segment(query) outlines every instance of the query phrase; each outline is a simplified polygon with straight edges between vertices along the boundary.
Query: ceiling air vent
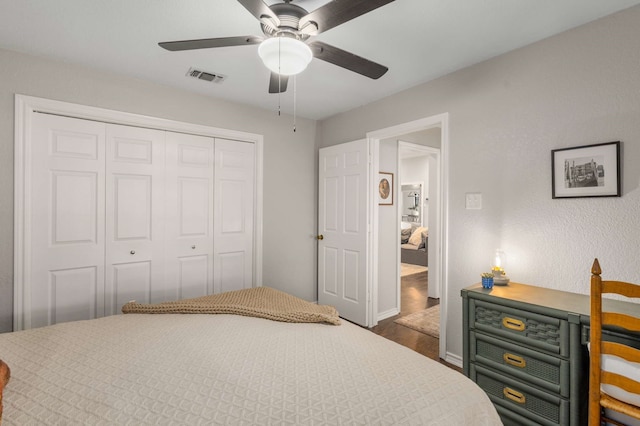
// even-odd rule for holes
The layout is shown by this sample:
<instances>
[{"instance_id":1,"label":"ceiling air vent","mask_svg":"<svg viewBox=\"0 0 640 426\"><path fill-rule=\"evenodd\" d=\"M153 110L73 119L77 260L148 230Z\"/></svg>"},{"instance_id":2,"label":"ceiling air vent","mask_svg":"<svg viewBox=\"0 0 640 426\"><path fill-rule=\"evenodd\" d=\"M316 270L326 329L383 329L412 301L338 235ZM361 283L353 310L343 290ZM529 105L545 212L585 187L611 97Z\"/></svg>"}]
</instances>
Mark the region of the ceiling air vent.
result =
<instances>
[{"instance_id":1,"label":"ceiling air vent","mask_svg":"<svg viewBox=\"0 0 640 426\"><path fill-rule=\"evenodd\" d=\"M219 83L223 82L226 77L220 74L211 73L195 69L196 68L190 68L186 74L186 76L206 81L212 82Z\"/></svg>"}]
</instances>

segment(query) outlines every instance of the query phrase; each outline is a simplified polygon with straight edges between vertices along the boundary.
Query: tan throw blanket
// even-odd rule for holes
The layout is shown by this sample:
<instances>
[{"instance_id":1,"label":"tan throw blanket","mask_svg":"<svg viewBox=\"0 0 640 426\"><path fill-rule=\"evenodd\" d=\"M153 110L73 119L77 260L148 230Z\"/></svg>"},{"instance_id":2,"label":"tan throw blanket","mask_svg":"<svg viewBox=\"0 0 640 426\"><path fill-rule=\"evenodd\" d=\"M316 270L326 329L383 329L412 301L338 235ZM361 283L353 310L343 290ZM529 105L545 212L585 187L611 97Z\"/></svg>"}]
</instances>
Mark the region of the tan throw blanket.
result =
<instances>
[{"instance_id":1,"label":"tan throw blanket","mask_svg":"<svg viewBox=\"0 0 640 426\"><path fill-rule=\"evenodd\" d=\"M326 323L336 325L341 325L337 310L331 306L314 304L280 291L267 287L257 287L248 289L233 291L190 299L186 299L156 304L141 304L134 301L126 303L122 308L124 314L132 313L159 314L165 313L196 314L232 314L257 317L283 322L306 323Z\"/></svg>"}]
</instances>

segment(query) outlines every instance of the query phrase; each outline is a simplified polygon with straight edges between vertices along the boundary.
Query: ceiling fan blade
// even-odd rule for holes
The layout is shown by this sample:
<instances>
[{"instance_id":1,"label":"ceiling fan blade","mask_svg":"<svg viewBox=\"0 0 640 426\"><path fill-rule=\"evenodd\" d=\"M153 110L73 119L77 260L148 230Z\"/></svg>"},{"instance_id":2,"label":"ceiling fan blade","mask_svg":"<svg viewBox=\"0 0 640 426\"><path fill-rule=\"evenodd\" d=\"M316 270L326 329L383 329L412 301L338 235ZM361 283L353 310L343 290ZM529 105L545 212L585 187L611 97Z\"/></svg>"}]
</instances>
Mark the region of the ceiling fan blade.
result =
<instances>
[{"instance_id":1,"label":"ceiling fan blade","mask_svg":"<svg viewBox=\"0 0 640 426\"><path fill-rule=\"evenodd\" d=\"M388 71L388 68L384 66L333 46L322 42L316 41L309 44L315 58L325 61L344 68L373 79L378 79Z\"/></svg>"},{"instance_id":2,"label":"ceiling fan blade","mask_svg":"<svg viewBox=\"0 0 640 426\"><path fill-rule=\"evenodd\" d=\"M280 21L277 15L265 4L263 0L237 0L243 6L254 16L259 20L264 23L271 26L272 28L276 28L280 25Z\"/></svg>"},{"instance_id":3,"label":"ceiling fan blade","mask_svg":"<svg viewBox=\"0 0 640 426\"><path fill-rule=\"evenodd\" d=\"M235 37L228 37L204 39L189 40L165 42L160 42L158 46L170 51L178 51L222 47L257 44L264 40L260 37L252 36L239 36Z\"/></svg>"},{"instance_id":4,"label":"ceiling fan blade","mask_svg":"<svg viewBox=\"0 0 640 426\"><path fill-rule=\"evenodd\" d=\"M269 93L282 93L286 91L287 87L288 80L288 76L281 75L272 72L270 78L269 89Z\"/></svg>"},{"instance_id":5,"label":"ceiling fan blade","mask_svg":"<svg viewBox=\"0 0 640 426\"><path fill-rule=\"evenodd\" d=\"M222 47L257 44L264 40L260 37L252 36L239 36L235 37L228 37L204 39L189 40L165 42L160 42L158 46L170 51L178 51Z\"/></svg>"},{"instance_id":6,"label":"ceiling fan blade","mask_svg":"<svg viewBox=\"0 0 640 426\"><path fill-rule=\"evenodd\" d=\"M348 21L358 17L371 11L394 1L395 0L333 0L308 14L300 19L298 28L302 29L313 21L318 27L316 34L326 31Z\"/></svg>"}]
</instances>

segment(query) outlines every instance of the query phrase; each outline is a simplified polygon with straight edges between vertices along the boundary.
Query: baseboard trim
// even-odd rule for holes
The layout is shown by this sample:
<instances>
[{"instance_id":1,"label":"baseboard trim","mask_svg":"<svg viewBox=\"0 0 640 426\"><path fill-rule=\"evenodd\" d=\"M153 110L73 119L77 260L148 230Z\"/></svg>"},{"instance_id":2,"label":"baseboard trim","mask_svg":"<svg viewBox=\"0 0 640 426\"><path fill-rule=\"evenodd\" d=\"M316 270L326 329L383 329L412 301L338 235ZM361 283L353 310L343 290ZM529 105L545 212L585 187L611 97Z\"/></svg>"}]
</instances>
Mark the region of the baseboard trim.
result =
<instances>
[{"instance_id":1,"label":"baseboard trim","mask_svg":"<svg viewBox=\"0 0 640 426\"><path fill-rule=\"evenodd\" d=\"M449 363L457 367L462 368L463 366L463 359L459 356L458 355L447 352L444 360L448 363Z\"/></svg>"}]
</instances>

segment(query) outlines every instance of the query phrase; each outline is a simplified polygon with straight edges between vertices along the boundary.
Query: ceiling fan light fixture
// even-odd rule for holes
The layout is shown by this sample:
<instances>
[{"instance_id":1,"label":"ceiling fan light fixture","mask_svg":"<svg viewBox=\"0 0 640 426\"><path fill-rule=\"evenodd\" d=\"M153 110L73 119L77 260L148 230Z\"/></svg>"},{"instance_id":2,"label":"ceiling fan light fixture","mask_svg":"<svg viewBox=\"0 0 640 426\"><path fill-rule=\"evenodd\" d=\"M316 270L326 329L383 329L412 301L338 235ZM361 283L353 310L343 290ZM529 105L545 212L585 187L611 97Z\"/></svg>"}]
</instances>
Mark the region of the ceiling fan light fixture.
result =
<instances>
[{"instance_id":1,"label":"ceiling fan light fixture","mask_svg":"<svg viewBox=\"0 0 640 426\"><path fill-rule=\"evenodd\" d=\"M282 36L265 39L259 46L258 53L264 64L268 69L275 73L287 76L296 75L303 71L310 62L313 56L311 50L307 44L295 38Z\"/></svg>"}]
</instances>

